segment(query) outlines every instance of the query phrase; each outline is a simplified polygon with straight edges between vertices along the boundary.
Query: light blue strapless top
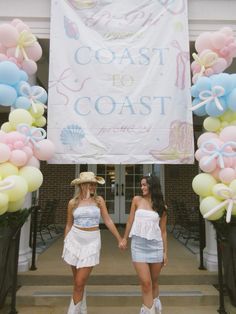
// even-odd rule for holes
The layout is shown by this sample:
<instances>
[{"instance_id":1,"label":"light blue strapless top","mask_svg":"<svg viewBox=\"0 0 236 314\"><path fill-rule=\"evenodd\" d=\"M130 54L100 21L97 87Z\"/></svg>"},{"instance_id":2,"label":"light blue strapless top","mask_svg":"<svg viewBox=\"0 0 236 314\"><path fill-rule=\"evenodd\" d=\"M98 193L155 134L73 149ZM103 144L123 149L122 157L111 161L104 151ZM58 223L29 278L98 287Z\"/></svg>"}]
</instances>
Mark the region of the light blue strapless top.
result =
<instances>
[{"instance_id":1,"label":"light blue strapless top","mask_svg":"<svg viewBox=\"0 0 236 314\"><path fill-rule=\"evenodd\" d=\"M80 206L75 209L73 213L74 221L74 225L78 227L87 228L100 226L99 225L101 215L99 206L93 205L88 205L86 206Z\"/></svg>"}]
</instances>

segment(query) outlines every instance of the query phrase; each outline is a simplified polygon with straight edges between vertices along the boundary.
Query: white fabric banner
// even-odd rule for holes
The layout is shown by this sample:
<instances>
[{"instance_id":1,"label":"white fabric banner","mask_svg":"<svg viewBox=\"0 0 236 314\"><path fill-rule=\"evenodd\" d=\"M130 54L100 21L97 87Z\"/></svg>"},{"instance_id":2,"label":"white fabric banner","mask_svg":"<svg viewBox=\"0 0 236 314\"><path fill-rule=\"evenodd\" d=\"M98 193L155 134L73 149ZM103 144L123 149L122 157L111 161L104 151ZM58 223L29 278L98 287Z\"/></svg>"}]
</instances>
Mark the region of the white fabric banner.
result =
<instances>
[{"instance_id":1,"label":"white fabric banner","mask_svg":"<svg viewBox=\"0 0 236 314\"><path fill-rule=\"evenodd\" d=\"M50 58L48 114L48 138L56 144L56 154L50 163L125 164L176 163L192 163L194 155L193 134L190 89L190 73L187 0L57 0L52 0L51 11Z\"/></svg>"}]
</instances>

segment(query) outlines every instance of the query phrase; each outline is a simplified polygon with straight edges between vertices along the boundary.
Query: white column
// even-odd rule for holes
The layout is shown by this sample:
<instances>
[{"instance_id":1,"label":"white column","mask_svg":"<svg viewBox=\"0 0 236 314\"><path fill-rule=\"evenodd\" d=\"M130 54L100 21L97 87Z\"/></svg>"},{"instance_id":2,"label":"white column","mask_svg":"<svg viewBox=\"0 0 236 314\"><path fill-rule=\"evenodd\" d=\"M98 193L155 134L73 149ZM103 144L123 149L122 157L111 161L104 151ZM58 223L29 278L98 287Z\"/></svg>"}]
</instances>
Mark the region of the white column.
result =
<instances>
[{"instance_id":1,"label":"white column","mask_svg":"<svg viewBox=\"0 0 236 314\"><path fill-rule=\"evenodd\" d=\"M206 220L205 222L206 234L206 246L204 250L204 265L208 271L217 271L218 269L217 253L216 236L216 232L213 226L210 222Z\"/></svg>"},{"instance_id":2,"label":"white column","mask_svg":"<svg viewBox=\"0 0 236 314\"><path fill-rule=\"evenodd\" d=\"M19 250L18 268L18 272L23 272L28 271L31 265L32 250L29 246L30 226L31 216L29 216L27 220L21 229L20 243ZM31 193L28 193L26 197L25 202L23 206L23 208L30 208L31 206Z\"/></svg>"}]
</instances>

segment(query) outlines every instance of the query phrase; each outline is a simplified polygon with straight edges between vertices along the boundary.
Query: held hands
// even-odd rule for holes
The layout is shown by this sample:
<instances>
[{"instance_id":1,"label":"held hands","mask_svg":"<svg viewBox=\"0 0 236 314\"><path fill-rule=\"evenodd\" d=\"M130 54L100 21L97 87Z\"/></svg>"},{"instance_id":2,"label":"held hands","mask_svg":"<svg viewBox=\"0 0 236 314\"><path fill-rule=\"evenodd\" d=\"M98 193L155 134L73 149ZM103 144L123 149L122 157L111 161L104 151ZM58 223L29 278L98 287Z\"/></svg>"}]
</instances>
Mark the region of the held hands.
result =
<instances>
[{"instance_id":1,"label":"held hands","mask_svg":"<svg viewBox=\"0 0 236 314\"><path fill-rule=\"evenodd\" d=\"M127 241L124 237L120 242L119 240L119 244L118 247L123 250L127 249Z\"/></svg>"}]
</instances>

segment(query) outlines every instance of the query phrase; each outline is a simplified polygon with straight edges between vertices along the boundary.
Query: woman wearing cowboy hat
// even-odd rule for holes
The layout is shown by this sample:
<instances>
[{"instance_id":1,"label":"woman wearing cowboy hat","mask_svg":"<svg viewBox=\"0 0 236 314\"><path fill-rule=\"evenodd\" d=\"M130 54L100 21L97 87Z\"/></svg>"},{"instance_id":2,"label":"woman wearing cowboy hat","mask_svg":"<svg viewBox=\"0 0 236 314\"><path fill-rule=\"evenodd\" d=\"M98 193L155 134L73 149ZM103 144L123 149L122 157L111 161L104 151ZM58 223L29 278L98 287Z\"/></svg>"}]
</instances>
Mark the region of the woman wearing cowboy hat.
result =
<instances>
[{"instance_id":1,"label":"woman wearing cowboy hat","mask_svg":"<svg viewBox=\"0 0 236 314\"><path fill-rule=\"evenodd\" d=\"M79 177L70 183L78 188L73 199L70 200L68 204L67 215L67 221L65 229L65 237L62 257L72 268L74 283L73 297L69 306L68 314L87 314L87 309L84 289L89 276L94 266L99 264L101 241L99 226L100 217L102 216L104 222L107 227L116 238L120 246L120 244L122 239L118 231L108 213L104 199L100 196L96 195L96 184L105 184L105 180L101 177L95 176L94 172L81 172Z\"/></svg>"}]
</instances>

